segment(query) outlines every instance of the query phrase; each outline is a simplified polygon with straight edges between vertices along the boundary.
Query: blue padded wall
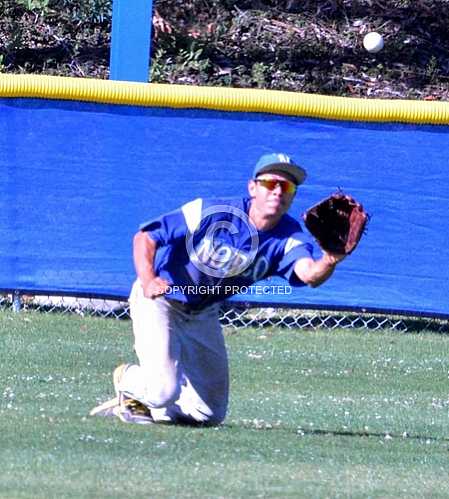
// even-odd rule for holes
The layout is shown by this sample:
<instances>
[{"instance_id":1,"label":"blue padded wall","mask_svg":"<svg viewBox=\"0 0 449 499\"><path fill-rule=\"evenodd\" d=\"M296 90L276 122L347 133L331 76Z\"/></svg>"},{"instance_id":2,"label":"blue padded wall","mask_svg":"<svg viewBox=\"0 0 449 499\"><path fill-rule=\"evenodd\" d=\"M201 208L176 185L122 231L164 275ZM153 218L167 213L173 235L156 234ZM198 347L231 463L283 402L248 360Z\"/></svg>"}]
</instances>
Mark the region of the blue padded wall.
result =
<instances>
[{"instance_id":1,"label":"blue padded wall","mask_svg":"<svg viewBox=\"0 0 449 499\"><path fill-rule=\"evenodd\" d=\"M449 176L448 171L449 127L387 124L351 123L272 115L104 105L88 103L24 99L0 99L0 289L38 291L123 297L127 295L134 276L131 254L132 237L140 223L196 197L245 195L247 181L259 156L267 152L284 152L293 156L308 172L308 180L298 191L291 213L299 215L309 206L339 187L358 198L372 215L367 234L354 254L341 264L332 279L320 288L295 290L291 295L267 296L263 298L274 303L378 309L449 315L449 253L448 234ZM260 296L246 296L237 300L261 302Z\"/></svg>"}]
</instances>

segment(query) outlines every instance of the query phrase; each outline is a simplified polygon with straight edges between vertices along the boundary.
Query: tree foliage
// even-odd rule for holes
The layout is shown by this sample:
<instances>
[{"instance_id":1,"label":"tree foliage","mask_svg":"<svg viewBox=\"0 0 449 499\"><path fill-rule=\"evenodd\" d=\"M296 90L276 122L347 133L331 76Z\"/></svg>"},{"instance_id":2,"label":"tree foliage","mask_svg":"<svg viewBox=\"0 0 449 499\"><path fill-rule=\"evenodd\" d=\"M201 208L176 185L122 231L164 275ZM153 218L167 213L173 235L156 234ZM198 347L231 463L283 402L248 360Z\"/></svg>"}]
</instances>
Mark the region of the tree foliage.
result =
<instances>
[{"instance_id":1,"label":"tree foliage","mask_svg":"<svg viewBox=\"0 0 449 499\"><path fill-rule=\"evenodd\" d=\"M203 85L265 88L339 95L395 98L444 99L448 98L449 46L449 3L443 0L360 0L356 1L342 0L313 1L303 0L154 0L151 81ZM2 71L53 74L102 78L108 77L111 18L111 0L3 0L3 11L0 20L0 62ZM370 31L377 31L385 37L385 48L376 55L367 53L362 46L363 36Z\"/></svg>"}]
</instances>

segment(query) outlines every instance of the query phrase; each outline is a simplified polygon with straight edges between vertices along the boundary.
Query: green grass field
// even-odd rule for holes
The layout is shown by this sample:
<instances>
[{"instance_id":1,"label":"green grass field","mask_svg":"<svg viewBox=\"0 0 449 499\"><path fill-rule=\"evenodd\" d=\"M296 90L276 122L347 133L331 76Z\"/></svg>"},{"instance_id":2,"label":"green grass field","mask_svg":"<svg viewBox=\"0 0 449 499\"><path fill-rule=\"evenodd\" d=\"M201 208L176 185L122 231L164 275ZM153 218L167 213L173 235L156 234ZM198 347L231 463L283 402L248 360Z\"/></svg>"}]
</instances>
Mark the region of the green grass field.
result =
<instances>
[{"instance_id":1,"label":"green grass field","mask_svg":"<svg viewBox=\"0 0 449 499\"><path fill-rule=\"evenodd\" d=\"M232 498L249 497L282 498L449 497L449 336L428 333L408 334L391 331L376 332L358 331L244 330L227 334L231 368L231 399L229 415L224 425L216 428L199 428L160 426L143 427L126 425L115 419L92 418L86 415L92 407L112 393L111 371L118 363L133 360L131 322L89 317L0 312L1 365L0 498Z\"/></svg>"}]
</instances>

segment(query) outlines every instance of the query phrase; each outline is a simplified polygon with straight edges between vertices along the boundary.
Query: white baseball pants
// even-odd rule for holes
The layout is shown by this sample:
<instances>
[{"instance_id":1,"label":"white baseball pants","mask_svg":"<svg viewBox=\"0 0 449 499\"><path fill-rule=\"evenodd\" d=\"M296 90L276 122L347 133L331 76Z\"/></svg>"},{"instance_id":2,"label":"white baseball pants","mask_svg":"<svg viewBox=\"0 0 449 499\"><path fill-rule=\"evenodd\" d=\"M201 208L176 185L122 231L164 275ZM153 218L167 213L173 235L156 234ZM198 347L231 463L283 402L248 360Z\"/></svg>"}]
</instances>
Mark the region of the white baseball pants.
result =
<instances>
[{"instance_id":1,"label":"white baseball pants","mask_svg":"<svg viewBox=\"0 0 449 499\"><path fill-rule=\"evenodd\" d=\"M191 424L200 423L217 424L223 421L227 412L229 385L228 359L221 327L218 319L219 305L213 305L199 312L188 312L180 303L160 297L152 299L144 297L140 282L138 279L133 286L130 297L130 309L133 326L136 353L139 361L139 365L132 365L125 372L118 387L129 396L143 403L149 407L155 420Z\"/></svg>"}]
</instances>

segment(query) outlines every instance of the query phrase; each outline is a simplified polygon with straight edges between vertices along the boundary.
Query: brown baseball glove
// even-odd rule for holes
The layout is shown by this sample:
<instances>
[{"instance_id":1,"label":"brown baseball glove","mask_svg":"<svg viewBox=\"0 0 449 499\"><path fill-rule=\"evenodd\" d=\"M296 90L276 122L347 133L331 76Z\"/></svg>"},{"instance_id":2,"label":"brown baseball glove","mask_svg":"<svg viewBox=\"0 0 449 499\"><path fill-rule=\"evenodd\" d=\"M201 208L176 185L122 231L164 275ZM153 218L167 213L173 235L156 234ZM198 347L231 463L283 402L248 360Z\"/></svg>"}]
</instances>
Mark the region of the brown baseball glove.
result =
<instances>
[{"instance_id":1,"label":"brown baseball glove","mask_svg":"<svg viewBox=\"0 0 449 499\"><path fill-rule=\"evenodd\" d=\"M349 254L355 249L363 234L370 217L365 211L362 205L349 195L347 195L340 191L321 201L307 210L303 216L304 222L307 228L317 241L320 246L324 251L336 254Z\"/></svg>"}]
</instances>

